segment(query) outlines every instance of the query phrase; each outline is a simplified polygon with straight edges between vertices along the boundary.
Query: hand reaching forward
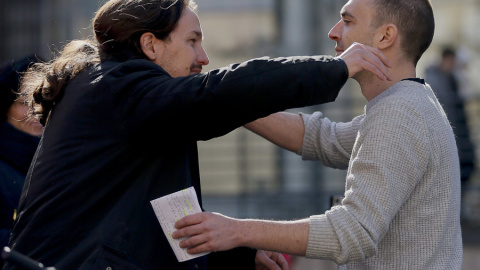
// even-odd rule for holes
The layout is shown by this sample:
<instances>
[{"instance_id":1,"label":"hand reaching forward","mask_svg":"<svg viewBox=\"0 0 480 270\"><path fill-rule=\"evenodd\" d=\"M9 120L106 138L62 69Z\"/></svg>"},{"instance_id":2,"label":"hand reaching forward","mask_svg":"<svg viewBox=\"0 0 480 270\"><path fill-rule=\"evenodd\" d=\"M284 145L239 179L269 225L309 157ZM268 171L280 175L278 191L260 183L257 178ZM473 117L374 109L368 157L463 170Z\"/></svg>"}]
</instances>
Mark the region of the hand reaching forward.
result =
<instances>
[{"instance_id":1,"label":"hand reaching forward","mask_svg":"<svg viewBox=\"0 0 480 270\"><path fill-rule=\"evenodd\" d=\"M365 70L371 72L378 77L383 80L392 80L391 75L386 67L391 67L389 60L377 49L355 42L346 50L339 56L347 65L349 72L349 78L353 77L357 73Z\"/></svg>"},{"instance_id":2,"label":"hand reaching forward","mask_svg":"<svg viewBox=\"0 0 480 270\"><path fill-rule=\"evenodd\" d=\"M171 235L175 239L186 237L191 237L180 242L180 247L189 249L186 251L191 254L195 254L203 252L225 251L240 246L240 236L237 236L239 229L237 229L238 223L241 221L216 213L205 212L186 216L175 223L175 226L178 230Z\"/></svg>"},{"instance_id":3,"label":"hand reaching forward","mask_svg":"<svg viewBox=\"0 0 480 270\"><path fill-rule=\"evenodd\" d=\"M209 251L207 252L223 251L242 246L242 232L239 226L241 221L216 213L204 212L187 216L176 222L175 226L178 230L171 235L175 239L186 237L190 237L180 242L180 248L187 248L187 253L194 254ZM280 253L258 250L255 259L256 270L288 270L288 265L284 257Z\"/></svg>"}]
</instances>

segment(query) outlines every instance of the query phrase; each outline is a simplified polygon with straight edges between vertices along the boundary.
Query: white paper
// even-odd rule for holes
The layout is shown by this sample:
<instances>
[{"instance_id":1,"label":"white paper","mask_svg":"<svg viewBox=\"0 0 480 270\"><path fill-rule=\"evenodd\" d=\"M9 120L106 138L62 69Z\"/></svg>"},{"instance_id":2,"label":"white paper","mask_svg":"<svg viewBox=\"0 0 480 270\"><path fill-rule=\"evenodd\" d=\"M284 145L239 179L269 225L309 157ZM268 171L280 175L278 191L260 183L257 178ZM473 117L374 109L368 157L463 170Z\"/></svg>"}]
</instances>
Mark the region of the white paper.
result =
<instances>
[{"instance_id":1,"label":"white paper","mask_svg":"<svg viewBox=\"0 0 480 270\"><path fill-rule=\"evenodd\" d=\"M175 222L184 217L196 213L200 213L201 209L199 205L195 190L192 186L186 189L167 195L151 201L152 206L164 233L170 244L175 254L178 261L182 262L208 254L210 252L201 253L193 255L187 253L186 249L180 249L179 242L188 238L174 239L170 235L176 230L174 226Z\"/></svg>"}]
</instances>

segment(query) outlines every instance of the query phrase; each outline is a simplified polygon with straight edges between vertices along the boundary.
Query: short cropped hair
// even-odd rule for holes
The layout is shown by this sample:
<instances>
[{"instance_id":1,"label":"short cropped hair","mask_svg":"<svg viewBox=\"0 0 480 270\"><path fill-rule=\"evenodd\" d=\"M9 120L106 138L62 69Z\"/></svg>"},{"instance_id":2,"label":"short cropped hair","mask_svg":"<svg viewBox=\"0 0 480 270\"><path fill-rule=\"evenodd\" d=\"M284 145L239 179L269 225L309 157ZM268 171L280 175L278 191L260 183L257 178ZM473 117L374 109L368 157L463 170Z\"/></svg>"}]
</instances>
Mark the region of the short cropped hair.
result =
<instances>
[{"instance_id":1,"label":"short cropped hair","mask_svg":"<svg viewBox=\"0 0 480 270\"><path fill-rule=\"evenodd\" d=\"M406 57L416 65L423 54L431 44L434 35L435 25L433 10L430 0L373 0L374 9L375 11L372 26L376 28L388 23L392 23L397 26L401 39L401 43L402 49Z\"/></svg>"}]
</instances>

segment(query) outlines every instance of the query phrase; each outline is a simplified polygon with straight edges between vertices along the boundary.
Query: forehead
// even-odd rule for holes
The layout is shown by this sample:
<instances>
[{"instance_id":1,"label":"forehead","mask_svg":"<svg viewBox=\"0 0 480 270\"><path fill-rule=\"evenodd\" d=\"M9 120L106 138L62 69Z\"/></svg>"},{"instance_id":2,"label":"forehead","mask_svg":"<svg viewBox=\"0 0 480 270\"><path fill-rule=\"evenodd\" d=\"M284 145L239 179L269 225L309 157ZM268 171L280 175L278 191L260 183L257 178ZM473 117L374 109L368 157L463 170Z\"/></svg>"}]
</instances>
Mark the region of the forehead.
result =
<instances>
[{"instance_id":1,"label":"forehead","mask_svg":"<svg viewBox=\"0 0 480 270\"><path fill-rule=\"evenodd\" d=\"M349 0L343 7L340 12L340 16L345 16L352 17L359 21L370 21L374 12L374 8L373 1L375 0Z\"/></svg>"},{"instance_id":2,"label":"forehead","mask_svg":"<svg viewBox=\"0 0 480 270\"><path fill-rule=\"evenodd\" d=\"M181 16L178 22L178 24L174 32L179 35L183 36L191 34L201 34L202 32L199 19L196 13L193 11L188 7L186 7Z\"/></svg>"}]
</instances>

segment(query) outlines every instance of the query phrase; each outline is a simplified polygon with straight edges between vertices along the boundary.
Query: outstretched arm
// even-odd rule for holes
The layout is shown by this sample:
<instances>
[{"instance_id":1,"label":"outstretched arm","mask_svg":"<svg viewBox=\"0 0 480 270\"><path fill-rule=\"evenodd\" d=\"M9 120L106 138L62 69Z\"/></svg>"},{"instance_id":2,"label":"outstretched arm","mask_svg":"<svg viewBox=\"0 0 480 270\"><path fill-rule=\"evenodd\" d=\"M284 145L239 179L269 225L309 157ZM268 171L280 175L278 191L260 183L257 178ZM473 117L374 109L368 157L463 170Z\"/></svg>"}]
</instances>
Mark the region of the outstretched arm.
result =
<instances>
[{"instance_id":1,"label":"outstretched arm","mask_svg":"<svg viewBox=\"0 0 480 270\"><path fill-rule=\"evenodd\" d=\"M301 149L305 133L305 125L301 116L297 114L279 112L244 125L244 127L277 145L288 150L296 153ZM386 57L377 49L358 43L354 43L339 57L346 63L350 77L363 70L368 70L380 78L390 80L391 76L388 70L390 63ZM308 131L310 137L318 136L319 130L314 130ZM346 149L348 153L352 149ZM335 128L335 123L332 127ZM351 134L356 134L356 131Z\"/></svg>"},{"instance_id":2,"label":"outstretched arm","mask_svg":"<svg viewBox=\"0 0 480 270\"><path fill-rule=\"evenodd\" d=\"M246 128L281 147L301 155L304 160L320 160L323 165L334 168L343 169L347 168L358 131L364 119L364 115L356 117L351 122L341 123L332 122L321 113L316 111L313 115L303 114L295 114L282 112L270 115L245 125Z\"/></svg>"},{"instance_id":3,"label":"outstretched arm","mask_svg":"<svg viewBox=\"0 0 480 270\"><path fill-rule=\"evenodd\" d=\"M305 219L296 221L272 221L249 219L235 219L216 213L205 212L184 217L180 220L175 225L178 230L171 235L176 239L191 235L191 237L181 242L179 247L188 248L188 252L192 254L199 253L206 251L219 251L228 250L236 247L247 246L259 249L274 251L296 255L305 256L308 242L309 226L309 219Z\"/></svg>"},{"instance_id":4,"label":"outstretched arm","mask_svg":"<svg viewBox=\"0 0 480 270\"><path fill-rule=\"evenodd\" d=\"M305 131L304 124L301 116L297 114L282 112L276 113L247 124L244 127L275 144L288 150L296 153L301 148Z\"/></svg>"}]
</instances>

